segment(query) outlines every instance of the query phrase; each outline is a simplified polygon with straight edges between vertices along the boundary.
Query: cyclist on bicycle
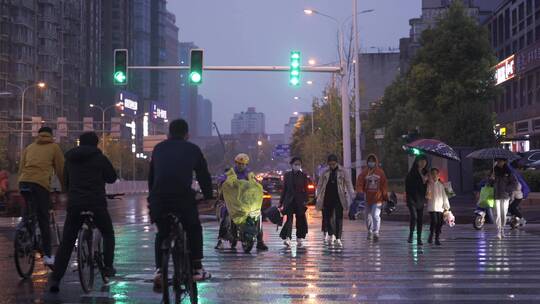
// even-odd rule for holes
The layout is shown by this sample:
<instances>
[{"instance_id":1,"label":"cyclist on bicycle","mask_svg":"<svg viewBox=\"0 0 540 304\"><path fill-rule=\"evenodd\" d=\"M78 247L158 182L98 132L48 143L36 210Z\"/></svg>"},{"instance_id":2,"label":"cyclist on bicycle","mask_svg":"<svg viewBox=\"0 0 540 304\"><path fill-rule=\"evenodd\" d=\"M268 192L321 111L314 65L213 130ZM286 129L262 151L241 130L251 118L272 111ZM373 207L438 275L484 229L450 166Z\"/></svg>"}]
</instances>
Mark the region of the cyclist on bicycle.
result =
<instances>
[{"instance_id":1,"label":"cyclist on bicycle","mask_svg":"<svg viewBox=\"0 0 540 304\"><path fill-rule=\"evenodd\" d=\"M52 129L48 127L41 127L38 132L38 136L35 142L26 147L22 152L19 168L19 189L30 189L30 193L23 193L27 202L31 202L31 209L35 213L38 220L42 238L42 246L44 257L44 264L51 267L54 263L54 257L51 251L51 239L49 219L49 210L51 207L50 195L51 179L55 173L62 184L63 176L64 158L63 153L59 145L54 142Z\"/></svg>"},{"instance_id":2,"label":"cyclist on bicycle","mask_svg":"<svg viewBox=\"0 0 540 304\"><path fill-rule=\"evenodd\" d=\"M113 266L114 257L115 241L113 226L107 207L105 184L116 182L117 175L111 163L98 147L99 137L93 132L86 132L79 136L80 146L72 149L66 153L65 176L65 188L67 189L68 199L67 211L62 240L58 249L53 272L49 279L49 291L54 292L59 292L59 284L66 271L78 234L84 219L80 212L87 211L93 212L93 220L103 237L103 244L104 266L103 275L108 277L116 275L116 271Z\"/></svg>"},{"instance_id":3,"label":"cyclist on bicycle","mask_svg":"<svg viewBox=\"0 0 540 304\"><path fill-rule=\"evenodd\" d=\"M253 174L248 168L248 165L250 160L248 155L243 153L239 153L235 158L235 167L229 170L233 170L239 180L249 180L249 176ZM257 236L257 249L263 251L269 250L263 239L263 232L261 224L259 232ZM220 229L218 237L218 241L214 249L223 249L223 240L225 236L226 231L221 231L224 229ZM220 176L219 181L220 185L224 183L227 178L227 174L226 173ZM221 222L219 227L223 226Z\"/></svg>"},{"instance_id":4,"label":"cyclist on bicycle","mask_svg":"<svg viewBox=\"0 0 540 304\"><path fill-rule=\"evenodd\" d=\"M169 138L155 146L152 154L148 179L149 195L148 199L151 219L157 226L157 231L155 245L155 260L156 272L154 280L154 291L161 292L161 260L162 254L161 245L170 233L170 228L166 215L172 213L177 216L186 232L191 253L194 281L200 281L211 277L210 273L205 271L202 266L203 250L203 241L202 228L195 199L195 192L191 189L194 171L206 200L212 198L212 183L210 174L207 167L207 163L199 147L192 143L187 141L189 137L188 132L189 128L187 122L182 119L171 121L169 128Z\"/></svg>"}]
</instances>

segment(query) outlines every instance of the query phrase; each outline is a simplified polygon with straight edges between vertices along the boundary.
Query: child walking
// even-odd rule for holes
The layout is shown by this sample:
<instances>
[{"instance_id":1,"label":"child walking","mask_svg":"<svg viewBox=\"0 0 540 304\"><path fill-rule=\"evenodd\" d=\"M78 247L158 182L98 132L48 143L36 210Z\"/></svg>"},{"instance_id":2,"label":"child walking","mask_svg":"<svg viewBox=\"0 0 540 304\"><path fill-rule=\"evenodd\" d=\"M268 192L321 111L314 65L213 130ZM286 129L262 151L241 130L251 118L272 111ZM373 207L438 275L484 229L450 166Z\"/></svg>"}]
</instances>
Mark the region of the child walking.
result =
<instances>
[{"instance_id":1,"label":"child walking","mask_svg":"<svg viewBox=\"0 0 540 304\"><path fill-rule=\"evenodd\" d=\"M433 167L430 171L430 177L426 197L428 201L427 205L431 220L429 237L428 239L428 243L433 244L433 236L435 236L435 243L437 246L441 246L440 240L440 236L443 223L443 213L450 209L450 205L444 184L439 180L439 170Z\"/></svg>"}]
</instances>

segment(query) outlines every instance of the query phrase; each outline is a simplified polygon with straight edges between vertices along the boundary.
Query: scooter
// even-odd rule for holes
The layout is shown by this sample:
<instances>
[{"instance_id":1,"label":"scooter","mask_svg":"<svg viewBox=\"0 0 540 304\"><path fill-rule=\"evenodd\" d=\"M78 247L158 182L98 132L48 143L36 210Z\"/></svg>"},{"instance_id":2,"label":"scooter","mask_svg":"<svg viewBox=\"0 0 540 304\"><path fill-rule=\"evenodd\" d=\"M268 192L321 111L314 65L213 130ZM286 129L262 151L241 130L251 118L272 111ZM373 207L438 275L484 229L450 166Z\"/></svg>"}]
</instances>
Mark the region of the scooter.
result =
<instances>
[{"instance_id":1,"label":"scooter","mask_svg":"<svg viewBox=\"0 0 540 304\"><path fill-rule=\"evenodd\" d=\"M257 236L262 228L261 215L255 216L249 216L244 223L238 225L233 222L227 210L224 202L219 202L216 207L218 220L220 224L220 235L223 235L222 240L228 241L232 249L236 248L238 241L240 241L244 252L246 253L250 253L257 238Z\"/></svg>"},{"instance_id":2,"label":"scooter","mask_svg":"<svg viewBox=\"0 0 540 304\"><path fill-rule=\"evenodd\" d=\"M493 223L493 217L492 213L491 208L485 208L477 206L477 207L474 212L474 216L473 227L477 230L478 230L482 229L486 222L489 223Z\"/></svg>"}]
</instances>

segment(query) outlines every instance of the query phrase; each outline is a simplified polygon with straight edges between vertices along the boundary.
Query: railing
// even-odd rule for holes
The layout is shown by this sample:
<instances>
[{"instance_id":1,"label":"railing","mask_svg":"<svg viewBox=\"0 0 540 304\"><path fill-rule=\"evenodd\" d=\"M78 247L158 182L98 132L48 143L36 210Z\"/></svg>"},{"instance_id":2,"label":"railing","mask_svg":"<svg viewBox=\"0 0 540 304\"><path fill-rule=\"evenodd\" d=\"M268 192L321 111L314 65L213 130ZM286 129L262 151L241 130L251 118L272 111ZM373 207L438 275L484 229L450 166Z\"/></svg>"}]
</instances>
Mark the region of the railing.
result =
<instances>
[{"instance_id":1,"label":"railing","mask_svg":"<svg viewBox=\"0 0 540 304\"><path fill-rule=\"evenodd\" d=\"M128 194L147 193L148 191L148 181L119 181L113 184L106 184L106 190L107 194L122 193Z\"/></svg>"}]
</instances>

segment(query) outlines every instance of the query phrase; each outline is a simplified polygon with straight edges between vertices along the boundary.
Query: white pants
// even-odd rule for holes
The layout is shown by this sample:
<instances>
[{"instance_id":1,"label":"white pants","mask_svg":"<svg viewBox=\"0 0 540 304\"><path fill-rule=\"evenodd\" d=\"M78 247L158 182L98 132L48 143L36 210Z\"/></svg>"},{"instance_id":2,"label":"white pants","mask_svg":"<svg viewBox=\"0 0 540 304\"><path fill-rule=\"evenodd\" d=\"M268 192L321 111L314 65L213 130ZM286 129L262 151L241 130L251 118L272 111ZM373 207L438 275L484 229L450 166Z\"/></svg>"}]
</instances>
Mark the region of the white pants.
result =
<instances>
[{"instance_id":1,"label":"white pants","mask_svg":"<svg viewBox=\"0 0 540 304\"><path fill-rule=\"evenodd\" d=\"M502 233L504 229L504 227L506 223L506 216L508 211L509 203L510 199L496 199L495 202L494 208L495 223L497 227L497 232Z\"/></svg>"}]
</instances>

